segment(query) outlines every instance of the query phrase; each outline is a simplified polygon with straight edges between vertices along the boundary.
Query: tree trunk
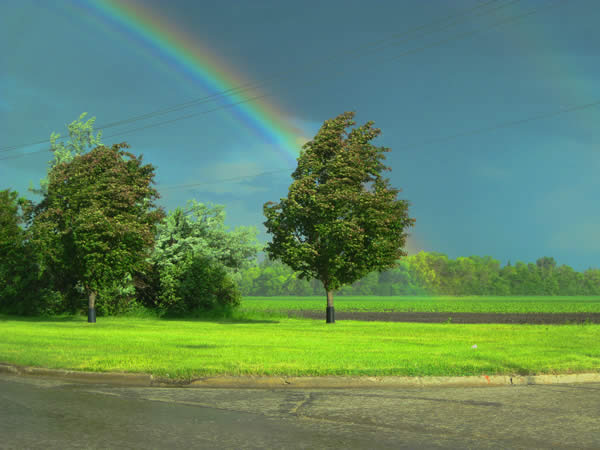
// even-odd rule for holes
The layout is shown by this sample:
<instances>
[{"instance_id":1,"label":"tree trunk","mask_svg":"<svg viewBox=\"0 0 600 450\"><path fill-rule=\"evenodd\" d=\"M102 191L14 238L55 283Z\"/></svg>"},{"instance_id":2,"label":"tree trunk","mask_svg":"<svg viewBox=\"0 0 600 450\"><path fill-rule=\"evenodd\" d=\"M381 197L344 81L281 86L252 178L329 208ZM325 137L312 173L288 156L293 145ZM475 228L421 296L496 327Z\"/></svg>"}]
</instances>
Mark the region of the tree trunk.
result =
<instances>
[{"instance_id":1,"label":"tree trunk","mask_svg":"<svg viewBox=\"0 0 600 450\"><path fill-rule=\"evenodd\" d=\"M95 323L96 321L95 302L97 293L95 291L91 291L89 292L88 301L88 323Z\"/></svg>"},{"instance_id":2,"label":"tree trunk","mask_svg":"<svg viewBox=\"0 0 600 450\"><path fill-rule=\"evenodd\" d=\"M333 291L329 290L326 290L327 298L326 319L326 323L335 323L334 311L333 300Z\"/></svg>"}]
</instances>

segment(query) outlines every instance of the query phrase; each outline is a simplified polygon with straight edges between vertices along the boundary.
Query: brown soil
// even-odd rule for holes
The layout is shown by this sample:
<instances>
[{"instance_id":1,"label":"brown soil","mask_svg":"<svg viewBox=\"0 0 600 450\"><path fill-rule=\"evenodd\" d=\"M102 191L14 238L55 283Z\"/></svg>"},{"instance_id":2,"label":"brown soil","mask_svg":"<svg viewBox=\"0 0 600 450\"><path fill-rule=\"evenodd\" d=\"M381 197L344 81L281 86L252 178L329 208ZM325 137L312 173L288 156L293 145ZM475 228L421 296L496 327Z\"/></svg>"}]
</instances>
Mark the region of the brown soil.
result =
<instances>
[{"instance_id":1,"label":"brown soil","mask_svg":"<svg viewBox=\"0 0 600 450\"><path fill-rule=\"evenodd\" d=\"M600 313L470 313L450 313L398 312L365 312L335 311L335 320L383 321L390 322L448 323L449 319L451 323L466 324L502 323L507 324L582 324L586 322L591 323L600 323ZM313 311L287 310L288 317L301 317L321 320L325 321L326 315L325 311Z\"/></svg>"}]
</instances>

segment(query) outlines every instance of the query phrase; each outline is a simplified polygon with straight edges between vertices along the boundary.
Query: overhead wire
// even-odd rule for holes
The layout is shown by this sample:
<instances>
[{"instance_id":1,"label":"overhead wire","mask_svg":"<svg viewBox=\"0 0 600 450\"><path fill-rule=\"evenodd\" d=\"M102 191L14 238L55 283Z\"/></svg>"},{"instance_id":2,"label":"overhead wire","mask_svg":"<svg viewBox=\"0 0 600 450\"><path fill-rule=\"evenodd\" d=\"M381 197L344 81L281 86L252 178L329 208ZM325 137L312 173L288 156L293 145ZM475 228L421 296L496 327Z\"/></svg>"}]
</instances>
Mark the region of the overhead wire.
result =
<instances>
[{"instance_id":1,"label":"overhead wire","mask_svg":"<svg viewBox=\"0 0 600 450\"><path fill-rule=\"evenodd\" d=\"M439 142L446 141L466 136L473 135L504 128L507 128L529 122L581 110L592 108L596 106L600 106L600 100L588 103L576 105L549 112L536 115L521 119L498 123L498 124L441 137L435 138L395 147L397 149L414 148L434 142ZM253 175L244 176L228 179L216 180L207 182L186 184L182 185L166 185L160 188L163 190L182 189L242 179L253 178L268 174L283 172L290 172L291 169L287 168L263 172Z\"/></svg>"},{"instance_id":2,"label":"overhead wire","mask_svg":"<svg viewBox=\"0 0 600 450\"><path fill-rule=\"evenodd\" d=\"M540 114L526 118L513 121L504 122L493 126L481 128L438 138L435 138L403 146L400 148L412 147L423 145L433 142L439 142L469 135L476 134L517 125L524 123L574 111L590 108L600 104L600 100L593 102L584 104L576 105L556 111ZM263 172L253 175L244 176L199 183L192 183L181 185L168 185L159 187L161 190L186 189L204 185L230 181L237 181L243 179L253 178L264 175L288 171L291 169L287 168ZM494 25L502 24L539 12L540 8L520 15L511 17ZM471 32L463 33L458 36L462 37L476 33L479 29ZM446 39L442 41L438 41L433 45L438 45L442 43L448 42L452 39ZM252 100L253 99L248 99L225 106L230 107L236 104ZM182 120L182 118L178 118L160 123L161 124L170 123L176 120ZM218 109L224 108L222 107L211 110L202 112L203 113L211 112ZM0 158L0 160L13 159L10 157ZM431 45L419 48L421 49L430 48ZM151 127L149 126L140 128L143 129ZM17 157L24 155L13 155ZM560 0L554 3L555 6ZM138 129L128 131L138 131ZM183 118L194 116L190 115ZM409 51L413 52L417 49ZM151 125L156 127L156 124ZM259 97L267 96L265 95Z\"/></svg>"},{"instance_id":3,"label":"overhead wire","mask_svg":"<svg viewBox=\"0 0 600 450\"><path fill-rule=\"evenodd\" d=\"M163 125L187 119L218 110L231 107L254 100L274 95L269 93L246 99L208 110L194 113L168 120L124 131L108 136L111 137L121 136L145 129ZM399 57L425 50L435 46L438 46L452 41L458 39L475 34L482 30L479 29L471 31L457 34L445 39L437 41L431 44L406 51L385 61L395 60ZM565 0L557 0L549 6L537 8L528 12L507 18L491 25L485 30L498 26L504 25L547 9L556 6ZM301 87L313 85L314 83L306 83L299 85ZM513 3L520 0L512 0L508 3ZM322 77L317 81L323 81Z\"/></svg>"},{"instance_id":4,"label":"overhead wire","mask_svg":"<svg viewBox=\"0 0 600 450\"><path fill-rule=\"evenodd\" d=\"M273 76L268 77L256 82L251 82L203 97L178 104L152 112L94 127L98 130L103 130L113 127L151 118L212 101L219 100L219 97L225 98L225 96L234 95L247 90L263 86L269 81L281 78L290 73L297 74L298 69L292 69ZM499 0L488 0L487 2L481 3L457 15L449 15L442 19L431 22L400 33L395 33L387 38L378 40L341 55L337 54L317 61L317 63L330 62L361 52L365 49L372 48L411 34L445 22L451 25L471 17L473 12L478 13L475 17L495 11L515 3L520 0L511 0L493 8L477 11L497 2ZM49 142L49 138L26 144L0 147L0 153L39 144ZM248 101L255 100L271 94L265 94L210 110L201 113L206 113L232 106ZM445 29L446 27L431 30L435 33ZM68 136L61 136L58 140L66 139ZM136 130L146 129L148 127L142 127ZM163 123L170 123L173 121L167 121ZM314 68L314 62L310 68Z\"/></svg>"},{"instance_id":5,"label":"overhead wire","mask_svg":"<svg viewBox=\"0 0 600 450\"><path fill-rule=\"evenodd\" d=\"M205 114L216 111L221 109L228 108L257 99L272 95L267 93L255 97L249 98L208 110L194 113L168 120L151 124L145 126L123 131L104 137L108 138L112 137L121 136L145 129L152 128ZM482 29L478 29L467 32L457 34L445 39L437 41L431 44L414 49L408 50L391 59L398 59L398 57L424 50L458 39L478 33ZM485 30L498 26L513 22L518 19L523 18L558 5L564 0L557 0L549 6L536 8L525 13L506 18L487 27ZM33 152L0 158L0 160L4 160L17 158L37 153L44 153L49 150L42 150ZM511 4L519 0L510 0ZM300 85L305 86L306 84Z\"/></svg>"}]
</instances>

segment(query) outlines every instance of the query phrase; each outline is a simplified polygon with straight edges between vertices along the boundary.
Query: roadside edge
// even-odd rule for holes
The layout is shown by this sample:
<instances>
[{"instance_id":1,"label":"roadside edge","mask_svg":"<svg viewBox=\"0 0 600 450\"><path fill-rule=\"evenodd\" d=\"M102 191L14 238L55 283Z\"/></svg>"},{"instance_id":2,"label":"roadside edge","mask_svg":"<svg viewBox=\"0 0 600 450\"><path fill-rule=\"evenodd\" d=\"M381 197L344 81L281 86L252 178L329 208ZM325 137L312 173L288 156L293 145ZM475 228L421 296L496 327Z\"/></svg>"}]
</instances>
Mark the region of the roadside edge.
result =
<instances>
[{"instance_id":1,"label":"roadside edge","mask_svg":"<svg viewBox=\"0 0 600 450\"><path fill-rule=\"evenodd\" d=\"M448 386L493 386L549 384L571 384L600 382L600 373L521 375L487 375L454 377L446 376L416 377L394 376L332 376L310 377L266 376L221 376L203 377L190 380L177 380L140 373L106 372L91 372L23 366L12 364L0 363L0 373L24 376L33 376L62 379L68 381L126 386L220 388L367 388Z\"/></svg>"}]
</instances>

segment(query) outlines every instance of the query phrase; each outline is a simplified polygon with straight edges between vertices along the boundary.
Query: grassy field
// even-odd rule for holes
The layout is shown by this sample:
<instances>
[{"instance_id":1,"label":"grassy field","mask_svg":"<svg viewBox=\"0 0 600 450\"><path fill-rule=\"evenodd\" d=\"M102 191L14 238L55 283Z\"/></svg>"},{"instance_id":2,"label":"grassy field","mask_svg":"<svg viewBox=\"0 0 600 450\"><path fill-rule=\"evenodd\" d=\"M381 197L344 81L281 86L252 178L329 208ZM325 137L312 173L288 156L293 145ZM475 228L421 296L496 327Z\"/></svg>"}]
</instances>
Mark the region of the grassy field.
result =
<instances>
[{"instance_id":1,"label":"grassy field","mask_svg":"<svg viewBox=\"0 0 600 450\"><path fill-rule=\"evenodd\" d=\"M577 325L473 325L343 321L327 324L320 320L282 318L264 312L272 307L255 306L261 301L254 297L243 301L243 311L232 320L175 320L127 317L99 317L97 324L89 324L84 316L47 319L28 319L0 315L0 362L77 370L143 372L171 378L188 380L196 377L222 375L271 375L312 376L325 375L414 376L521 375L596 372L600 369L600 325L593 324ZM461 298L440 300L446 308L446 303L460 305L461 311L523 312L528 311L567 312L599 311L600 299L578 298L559 299L544 297L532 302L539 307L533 308L531 298L510 300ZM416 300L340 299L336 299L336 310L351 307L385 310L395 304L402 311L439 311L456 312L457 309L433 309L432 299ZM291 309L314 304L315 309L324 311L325 299L289 300L287 304L281 298L263 301L264 305L273 303ZM428 309L405 309L421 306Z\"/></svg>"},{"instance_id":2,"label":"grassy field","mask_svg":"<svg viewBox=\"0 0 600 450\"><path fill-rule=\"evenodd\" d=\"M392 297L360 296L334 297L334 304L336 311L370 311L427 312L465 312L498 313L556 313L595 312L600 313L600 296L576 296L550 297L546 296L526 297L453 297L446 296L432 297L416 297L402 296ZM241 310L251 314L267 311L304 310L324 311L326 306L326 296L320 297L244 297L241 306Z\"/></svg>"}]
</instances>

